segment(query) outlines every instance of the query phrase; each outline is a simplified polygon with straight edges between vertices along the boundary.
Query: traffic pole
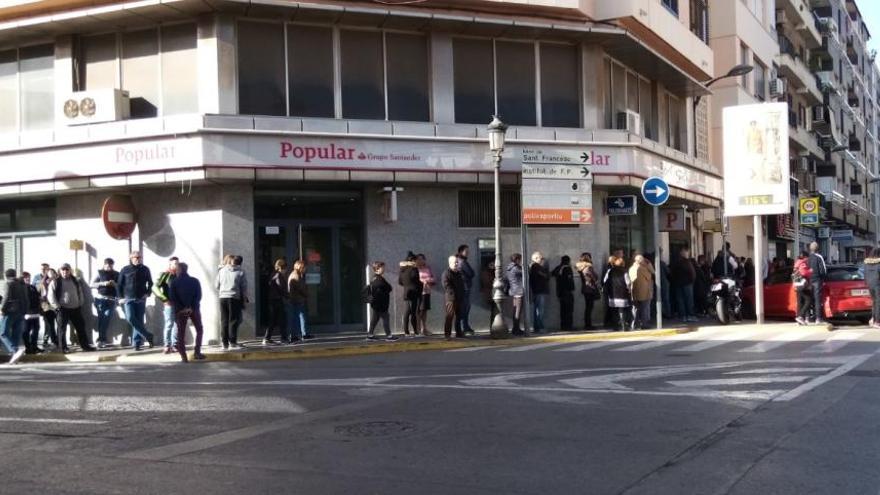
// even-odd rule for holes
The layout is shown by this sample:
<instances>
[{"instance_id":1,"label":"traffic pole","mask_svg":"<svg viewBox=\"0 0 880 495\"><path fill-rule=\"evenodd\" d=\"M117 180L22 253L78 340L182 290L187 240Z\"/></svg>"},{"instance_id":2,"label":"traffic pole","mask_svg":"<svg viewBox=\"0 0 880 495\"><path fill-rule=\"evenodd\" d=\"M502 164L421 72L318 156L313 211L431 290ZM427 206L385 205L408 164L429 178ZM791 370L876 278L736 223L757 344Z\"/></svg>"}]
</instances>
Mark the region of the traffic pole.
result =
<instances>
[{"instance_id":1,"label":"traffic pole","mask_svg":"<svg viewBox=\"0 0 880 495\"><path fill-rule=\"evenodd\" d=\"M756 323L761 326L764 322L763 265L764 261L762 217L757 215L753 217L754 256L755 294L755 305Z\"/></svg>"},{"instance_id":2,"label":"traffic pole","mask_svg":"<svg viewBox=\"0 0 880 495\"><path fill-rule=\"evenodd\" d=\"M660 266L661 261L660 246L659 221L659 206L653 206L653 226L654 248L655 258L654 262L655 278L655 288L656 302L655 302L657 318L657 329L662 329L662 307L661 278L662 274Z\"/></svg>"}]
</instances>

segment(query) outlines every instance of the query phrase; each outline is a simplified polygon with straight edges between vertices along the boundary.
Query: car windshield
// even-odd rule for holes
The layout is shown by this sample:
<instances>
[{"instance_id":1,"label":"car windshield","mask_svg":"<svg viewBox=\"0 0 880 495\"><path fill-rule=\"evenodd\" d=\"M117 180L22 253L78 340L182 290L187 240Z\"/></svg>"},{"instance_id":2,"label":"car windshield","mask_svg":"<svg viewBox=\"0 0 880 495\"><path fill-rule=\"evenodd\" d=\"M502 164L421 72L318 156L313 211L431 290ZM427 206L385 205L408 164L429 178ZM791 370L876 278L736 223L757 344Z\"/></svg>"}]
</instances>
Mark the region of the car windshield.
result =
<instances>
[{"instance_id":1,"label":"car windshield","mask_svg":"<svg viewBox=\"0 0 880 495\"><path fill-rule=\"evenodd\" d=\"M864 280L864 273L860 266L840 266L836 267L832 266L828 268L828 272L826 281L857 281Z\"/></svg>"}]
</instances>

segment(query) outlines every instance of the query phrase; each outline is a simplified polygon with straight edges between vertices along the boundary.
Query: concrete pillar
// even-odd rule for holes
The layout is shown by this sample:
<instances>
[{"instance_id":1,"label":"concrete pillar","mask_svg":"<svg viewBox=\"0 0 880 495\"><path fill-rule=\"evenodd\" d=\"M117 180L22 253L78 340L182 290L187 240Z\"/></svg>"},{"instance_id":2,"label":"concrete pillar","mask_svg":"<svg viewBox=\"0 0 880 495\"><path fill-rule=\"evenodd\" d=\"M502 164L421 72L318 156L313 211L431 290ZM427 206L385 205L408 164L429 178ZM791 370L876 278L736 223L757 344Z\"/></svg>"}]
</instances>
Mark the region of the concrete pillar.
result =
<instances>
[{"instance_id":1,"label":"concrete pillar","mask_svg":"<svg viewBox=\"0 0 880 495\"><path fill-rule=\"evenodd\" d=\"M199 68L198 77L199 112L205 114L237 114L237 80L235 51L235 22L232 17L221 14L202 16L198 23L197 47Z\"/></svg>"},{"instance_id":2,"label":"concrete pillar","mask_svg":"<svg viewBox=\"0 0 880 495\"><path fill-rule=\"evenodd\" d=\"M454 84L453 61L453 48L451 35L444 33L430 33L430 46L432 66L431 76L433 121L440 124L451 124L455 122L454 107ZM487 115L487 124L490 119Z\"/></svg>"}]
</instances>

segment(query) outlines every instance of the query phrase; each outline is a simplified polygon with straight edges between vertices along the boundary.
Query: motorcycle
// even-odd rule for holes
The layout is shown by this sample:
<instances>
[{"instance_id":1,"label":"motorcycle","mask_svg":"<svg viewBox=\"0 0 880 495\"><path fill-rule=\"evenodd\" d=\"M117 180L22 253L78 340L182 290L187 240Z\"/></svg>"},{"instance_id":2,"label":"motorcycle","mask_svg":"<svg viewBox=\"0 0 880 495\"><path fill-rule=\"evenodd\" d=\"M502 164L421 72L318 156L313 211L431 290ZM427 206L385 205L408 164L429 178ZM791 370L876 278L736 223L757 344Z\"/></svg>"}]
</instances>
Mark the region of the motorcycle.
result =
<instances>
[{"instance_id":1,"label":"motorcycle","mask_svg":"<svg viewBox=\"0 0 880 495\"><path fill-rule=\"evenodd\" d=\"M718 279L714 279L710 285L709 304L709 310L716 318L720 324L725 325L734 319L738 321L742 321L742 305L741 289L734 279L727 277Z\"/></svg>"}]
</instances>

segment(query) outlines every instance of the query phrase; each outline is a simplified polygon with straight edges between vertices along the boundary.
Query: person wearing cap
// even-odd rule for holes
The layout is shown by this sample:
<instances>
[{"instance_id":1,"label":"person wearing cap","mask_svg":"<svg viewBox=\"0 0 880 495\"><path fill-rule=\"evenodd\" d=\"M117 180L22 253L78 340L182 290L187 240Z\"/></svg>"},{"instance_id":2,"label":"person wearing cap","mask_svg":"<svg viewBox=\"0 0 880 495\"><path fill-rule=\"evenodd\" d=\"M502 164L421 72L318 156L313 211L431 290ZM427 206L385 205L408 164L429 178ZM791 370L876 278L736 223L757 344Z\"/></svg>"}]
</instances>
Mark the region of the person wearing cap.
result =
<instances>
[{"instance_id":1,"label":"person wearing cap","mask_svg":"<svg viewBox=\"0 0 880 495\"><path fill-rule=\"evenodd\" d=\"M91 346L85 327L85 323L82 313L82 306L85 300L82 282L74 275L69 264L65 263L60 266L60 276L50 285L47 298L49 303L58 315L58 323L57 330L62 353L68 353L69 349L66 340L66 329L69 322L73 326L82 351L92 351L96 349Z\"/></svg>"},{"instance_id":2,"label":"person wearing cap","mask_svg":"<svg viewBox=\"0 0 880 495\"><path fill-rule=\"evenodd\" d=\"M16 271L8 268L5 272L5 283L0 285L2 301L0 308L0 343L11 356L8 364L15 364L26 352L25 347L19 345L21 341L24 325L24 319L28 306L28 294L22 281L16 278Z\"/></svg>"},{"instance_id":3,"label":"person wearing cap","mask_svg":"<svg viewBox=\"0 0 880 495\"><path fill-rule=\"evenodd\" d=\"M94 303L97 313L97 348L102 349L108 345L107 331L116 308L117 298L116 284L119 274L114 268L114 261L111 257L104 260L103 268L98 270L97 275L92 282L91 287L97 292L94 296Z\"/></svg>"},{"instance_id":4,"label":"person wearing cap","mask_svg":"<svg viewBox=\"0 0 880 495\"><path fill-rule=\"evenodd\" d=\"M165 350L164 354L170 354L176 347L176 340L175 323L176 319L171 301L169 297L169 291L170 285L176 277L179 261L179 257L170 257L169 262L168 269L162 272L158 277L156 282L152 288L152 293L157 299L163 303L164 328L163 339Z\"/></svg>"},{"instance_id":5,"label":"person wearing cap","mask_svg":"<svg viewBox=\"0 0 880 495\"><path fill-rule=\"evenodd\" d=\"M187 263L178 263L176 269L176 277L171 281L169 289L169 297L176 320L176 350L180 354L182 362L187 362L186 347L186 336L187 320L191 321L195 329L194 350L193 359L202 361L206 357L201 351L203 332L200 310L200 303L202 295L200 282L196 278L189 276Z\"/></svg>"},{"instance_id":6,"label":"person wearing cap","mask_svg":"<svg viewBox=\"0 0 880 495\"><path fill-rule=\"evenodd\" d=\"M150 295L153 283L150 271L143 263L140 251L133 251L129 257L130 263L120 271L117 281L117 294L123 307L126 319L132 329L132 343L135 350L140 351L145 341L149 348L153 348L153 334L146 329L145 319L146 298Z\"/></svg>"}]
</instances>

